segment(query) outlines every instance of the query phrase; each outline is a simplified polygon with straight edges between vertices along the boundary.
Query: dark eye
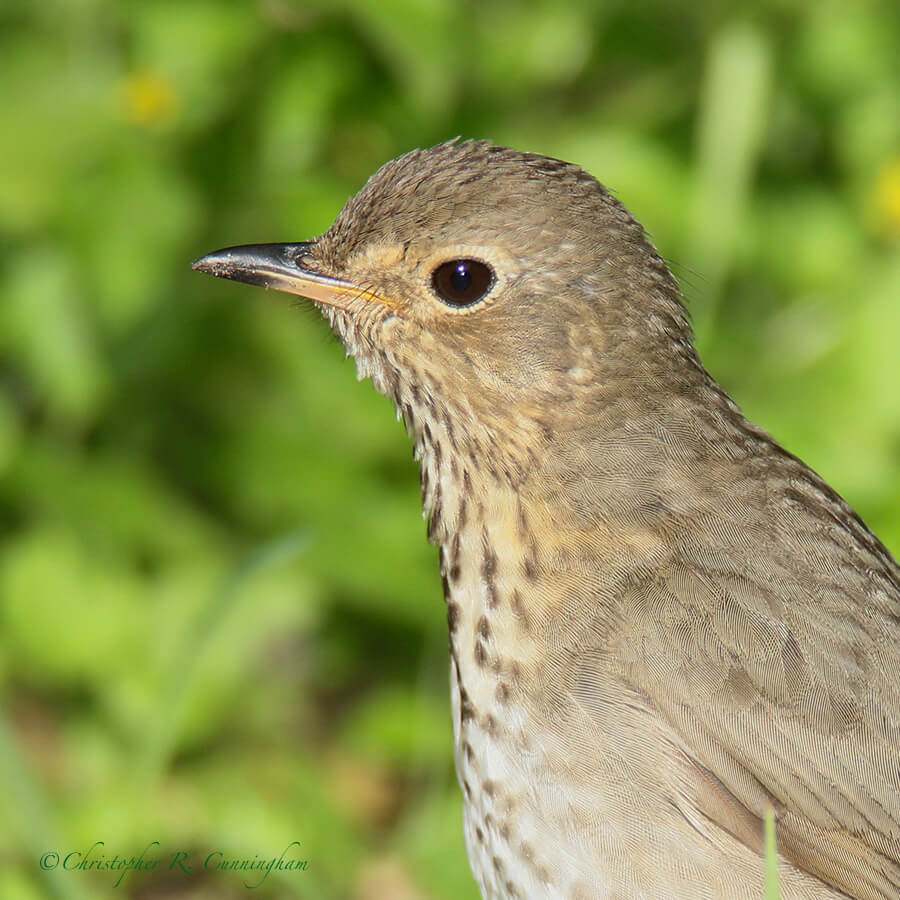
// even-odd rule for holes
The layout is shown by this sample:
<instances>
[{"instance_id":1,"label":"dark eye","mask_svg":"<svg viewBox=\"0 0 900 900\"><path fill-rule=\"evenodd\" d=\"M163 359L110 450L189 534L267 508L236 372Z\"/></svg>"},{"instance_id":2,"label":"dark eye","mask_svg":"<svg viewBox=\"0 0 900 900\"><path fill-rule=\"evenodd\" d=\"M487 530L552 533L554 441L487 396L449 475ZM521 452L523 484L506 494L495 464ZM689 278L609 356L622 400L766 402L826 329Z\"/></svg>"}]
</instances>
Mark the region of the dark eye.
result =
<instances>
[{"instance_id":1,"label":"dark eye","mask_svg":"<svg viewBox=\"0 0 900 900\"><path fill-rule=\"evenodd\" d=\"M439 298L446 304L456 307L465 307L477 302L488 293L494 282L494 274L491 268L483 262L472 259L451 260L437 267L433 272L432 285Z\"/></svg>"}]
</instances>

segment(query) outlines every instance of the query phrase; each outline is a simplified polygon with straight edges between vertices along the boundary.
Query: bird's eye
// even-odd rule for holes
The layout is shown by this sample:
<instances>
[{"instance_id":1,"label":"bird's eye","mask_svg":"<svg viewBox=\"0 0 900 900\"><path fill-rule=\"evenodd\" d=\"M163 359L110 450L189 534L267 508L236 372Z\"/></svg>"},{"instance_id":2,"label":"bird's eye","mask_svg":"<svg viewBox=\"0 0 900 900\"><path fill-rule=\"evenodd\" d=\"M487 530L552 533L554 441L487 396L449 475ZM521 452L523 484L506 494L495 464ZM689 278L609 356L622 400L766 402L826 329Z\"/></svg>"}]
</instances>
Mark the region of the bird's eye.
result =
<instances>
[{"instance_id":1,"label":"bird's eye","mask_svg":"<svg viewBox=\"0 0 900 900\"><path fill-rule=\"evenodd\" d=\"M492 269L482 261L471 259L446 261L435 269L432 276L432 285L439 298L445 303L454 307L465 307L475 304L485 296L494 284L494 274Z\"/></svg>"}]
</instances>

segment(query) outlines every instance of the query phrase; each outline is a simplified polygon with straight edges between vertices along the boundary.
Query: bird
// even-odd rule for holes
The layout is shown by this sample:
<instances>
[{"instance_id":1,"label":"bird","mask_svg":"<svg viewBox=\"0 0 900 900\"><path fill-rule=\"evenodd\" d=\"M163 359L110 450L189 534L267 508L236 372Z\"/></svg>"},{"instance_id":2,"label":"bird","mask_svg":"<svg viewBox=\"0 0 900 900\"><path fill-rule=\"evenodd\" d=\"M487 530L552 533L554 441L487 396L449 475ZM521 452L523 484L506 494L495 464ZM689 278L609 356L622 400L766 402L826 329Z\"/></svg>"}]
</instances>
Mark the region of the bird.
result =
<instances>
[{"instance_id":1,"label":"bird","mask_svg":"<svg viewBox=\"0 0 900 900\"><path fill-rule=\"evenodd\" d=\"M463 827L469 862L484 898L762 898L763 821L774 813L783 898L900 898L900 565L855 512L820 476L746 417L700 362L680 287L640 223L606 187L576 164L479 140L453 140L405 154L383 165L345 205L328 231L308 242L230 246L194 261L196 271L307 297L324 315L364 378L393 400L415 447L428 539L437 546L448 624L455 767L463 795Z\"/></svg>"}]
</instances>

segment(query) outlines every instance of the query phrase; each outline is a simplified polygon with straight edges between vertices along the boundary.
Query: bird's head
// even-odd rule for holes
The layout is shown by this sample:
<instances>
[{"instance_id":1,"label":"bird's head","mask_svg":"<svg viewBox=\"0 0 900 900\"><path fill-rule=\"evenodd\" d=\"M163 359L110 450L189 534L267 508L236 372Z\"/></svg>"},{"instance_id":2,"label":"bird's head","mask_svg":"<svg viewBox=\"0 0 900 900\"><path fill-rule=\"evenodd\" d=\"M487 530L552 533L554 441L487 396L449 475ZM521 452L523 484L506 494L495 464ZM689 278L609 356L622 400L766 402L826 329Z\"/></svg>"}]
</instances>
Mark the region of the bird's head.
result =
<instances>
[{"instance_id":1,"label":"bird's head","mask_svg":"<svg viewBox=\"0 0 900 900\"><path fill-rule=\"evenodd\" d=\"M464 428L502 433L511 442L525 430L548 432L557 428L559 411L602 401L603 386L612 383L641 385L654 378L676 377L693 356L690 329L674 280L636 220L599 182L575 165L478 141L464 141L410 152L384 165L346 205L325 235L306 243L237 246L212 253L194 262L194 268L214 275L286 291L311 299L322 311L357 362L361 376L371 376L378 389L394 398L409 427L420 431L429 407L461 422Z\"/></svg>"}]
</instances>

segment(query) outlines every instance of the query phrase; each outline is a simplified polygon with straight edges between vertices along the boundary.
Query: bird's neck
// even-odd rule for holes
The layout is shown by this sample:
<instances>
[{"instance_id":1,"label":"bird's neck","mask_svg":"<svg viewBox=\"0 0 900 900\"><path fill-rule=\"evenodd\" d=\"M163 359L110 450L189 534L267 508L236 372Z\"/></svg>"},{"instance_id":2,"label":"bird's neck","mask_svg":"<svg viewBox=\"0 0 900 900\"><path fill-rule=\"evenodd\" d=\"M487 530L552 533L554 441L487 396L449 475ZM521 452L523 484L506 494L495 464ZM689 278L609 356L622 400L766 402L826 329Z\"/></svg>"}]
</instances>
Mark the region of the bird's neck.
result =
<instances>
[{"instance_id":1,"label":"bird's neck","mask_svg":"<svg viewBox=\"0 0 900 900\"><path fill-rule=\"evenodd\" d=\"M518 417L515 435L503 430L500 440L490 440L482 422L466 421L465 410L448 410L425 393L406 394L397 405L414 440L429 540L441 548L441 566L452 646L462 672L479 678L515 652L523 662L539 659L549 631L563 635L571 623L566 602L576 604L583 589L603 594L597 584L585 585L584 570L589 559L592 579L606 579L610 586L627 576L618 561L628 559L632 567L661 565L672 548L666 537L675 518L684 523L703 511L685 508L685 498L696 497L698 503L716 505L715 484L728 484L728 478L712 479L707 492L690 490L698 464L715 474L732 463L709 435L728 433L740 417L736 407L704 372L703 382L693 394L687 390L673 400L671 392L633 389L597 403L581 415ZM698 408L712 421L696 426ZM597 607L598 627L605 612ZM560 589L571 581L571 590Z\"/></svg>"},{"instance_id":2,"label":"bird's neck","mask_svg":"<svg viewBox=\"0 0 900 900\"><path fill-rule=\"evenodd\" d=\"M667 552L665 519L676 513L686 522L686 511L674 506L697 492L683 489L698 464L718 453L713 440L696 427L697 411L716 419L707 430L710 435L723 433L720 421L740 414L694 358L665 371L663 359L653 371L605 370L575 382L553 404L481 403L476 395L437 389L422 378L415 384L405 381L399 369L387 364L372 373L378 389L392 397L414 443L429 540L439 547L453 658L463 685L482 685L484 691L511 692L520 678L509 676L542 664L545 646L553 633L564 641L573 611L584 601L594 612L601 632L605 618L615 619L616 609L604 610L596 598L613 595L615 582L628 576L619 562L628 559L630 566L660 565ZM591 579L584 576L588 559Z\"/></svg>"}]
</instances>

